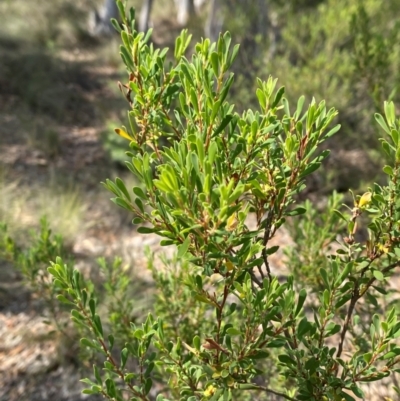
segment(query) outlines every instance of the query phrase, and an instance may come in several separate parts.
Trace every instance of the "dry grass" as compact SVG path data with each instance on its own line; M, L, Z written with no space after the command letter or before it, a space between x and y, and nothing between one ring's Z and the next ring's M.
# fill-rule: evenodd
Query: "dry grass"
M4 170L0 177L0 221L7 224L10 235L17 238L26 238L26 231L32 228L38 227L40 217L45 216L49 222L50 226L54 231L62 235L67 244L72 244L79 233L81 233L87 229L89 225L85 220L85 213L88 207L87 203L77 186L71 185L63 187L59 186L55 178L51 179L47 186L40 186L36 185L32 187L21 186L18 181L6 181Z

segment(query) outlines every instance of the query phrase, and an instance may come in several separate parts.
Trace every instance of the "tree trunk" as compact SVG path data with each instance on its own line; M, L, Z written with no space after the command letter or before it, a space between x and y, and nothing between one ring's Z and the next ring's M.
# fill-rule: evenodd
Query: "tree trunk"
M151 10L152 10L153 0L145 0L140 12L139 18L139 22L138 27L139 31L145 32L149 29L149 25Z
M194 0L175 0L175 4L177 9L177 21L180 26L186 26L188 23L192 15L195 13Z
M222 29L223 23L223 16L221 10L220 0L210 0L210 8L208 17L205 26L205 36L209 38L213 42L217 40Z
M119 19L119 13L115 0L104 0L102 7L98 10L94 10L89 17L89 32L94 36L109 36L114 32L114 28L111 24L110 19L112 18Z

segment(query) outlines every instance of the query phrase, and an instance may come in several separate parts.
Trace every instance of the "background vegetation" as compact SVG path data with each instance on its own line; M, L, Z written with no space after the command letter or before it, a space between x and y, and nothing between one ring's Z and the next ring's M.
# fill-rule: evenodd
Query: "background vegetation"
M88 16L103 1L37 0L34 5L28 0L3 0L0 4L0 186L0 220L8 225L8 232L23 249L30 245L27 230L39 226L40 218L45 214L53 231L63 236L68 253L72 254L77 263L85 263L88 271L98 271L98 266L87 261L86 257L99 254L106 249L109 257L118 252L127 255L124 238L132 233L129 217L109 206L108 195L99 187L99 182L112 175L125 175L119 169L119 162L125 158L120 142L112 130L125 118L126 105L118 90L117 81L125 79L123 68L118 52L119 37L93 38L88 31ZM218 15L223 30L231 30L233 43L241 43L241 49L235 67L234 101L240 110L254 106L255 76L265 78L270 74L278 78L293 100L304 94L309 101L313 95L318 100L325 99L340 112L337 120L342 126L341 132L325 145L333 151L324 168L308 184L308 196L320 205L333 188L343 193L374 180L381 180L380 172L385 157L377 140L377 125L372 120L373 113L380 110L386 98L399 102L400 28L400 1L356 0L247 1L243 0L221 0ZM173 0L154 0L151 22L155 47L172 46L175 37L182 27L176 21L176 8ZM12 282L22 294L25 281L12 269L19 265L8 255L3 254L0 299L0 312L8 313L13 303L9 289ZM210 2L205 2L188 22L188 29L195 35L194 42L204 34L204 27L209 16ZM143 2L130 0L129 4L140 8ZM4 397L17 393L12 389ZM2 358L8 358L7 348Z

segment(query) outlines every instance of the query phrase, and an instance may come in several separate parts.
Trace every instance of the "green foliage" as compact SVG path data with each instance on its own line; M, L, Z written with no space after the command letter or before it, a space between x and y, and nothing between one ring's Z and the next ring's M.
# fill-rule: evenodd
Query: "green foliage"
M53 259L60 255L65 255L65 251L63 247L62 238L58 235L52 236L46 219L42 219L40 223L40 232L31 231L31 246L27 250L21 249L7 233L7 227L4 223L0 227L1 231L0 244L0 255L2 259L8 260L12 261L16 268L21 272L33 289L41 293L52 289L53 287L50 282L46 282L46 277L47 273L46 268L49 260Z
M152 273L155 284L158 290L155 294L154 312L159 316L163 316L164 322L164 332L171 337L180 337L185 343L190 343L194 337L213 329L206 315L210 309L206 303L201 303L194 297L188 285L185 285L193 274L200 273L200 270L195 271L193 266L186 261L179 263L176 257L171 261L163 257L163 269L157 269L153 257L149 254L149 267Z
M0 259L9 261L22 275L26 283L37 298L44 302L50 312L46 321L52 324L61 332L65 334L66 322L64 312L56 298L59 293L58 288L52 282L51 277L47 270L48 261L53 260L61 254L67 260L69 256L64 247L61 236L52 234L47 222L43 217L40 223L40 231L36 233L33 229L30 233L30 240L25 244L25 248L21 248L7 233L7 227L4 223L0 225Z
M322 268L329 269L329 260L326 255L335 254L335 250L338 246L337 242L339 235L344 233L345 224L341 218L334 211L340 207L344 197L335 192L328 199L327 203L323 211L317 210L308 199L304 204L305 212L302 219L293 218L287 225L295 246L286 249L285 252L288 258L287 264L296 281L308 285L317 290L323 289L325 285L320 275L315 273L316 266Z
M118 1L123 25L113 23L122 36L121 56L128 73L128 82L120 87L129 103L129 126L116 129L117 133L130 142L128 167L139 184L130 190L121 179L107 180L104 185L114 194L113 202L133 214L140 233L160 235L164 246L176 245L180 269L162 272L152 267L156 283L160 287L155 309L158 316L150 313L141 324L130 321L124 335L127 340L122 350L115 350L116 335L121 335L121 326L108 331L100 314L98 298L78 270L71 271L59 257L48 269L61 293L59 300L73 306L71 314L74 322L89 333L80 343L103 356L103 367L94 364L93 379L84 379L87 394L100 394L109 399L123 401L125 392L131 400L208 400L227 400L277 396L290 400L353 400L364 397L362 383L380 380L398 371L400 323L395 308L357 318L354 313L364 301L379 303L394 269L399 266L400 240L399 168L400 164L399 121L392 102L384 103L384 116L377 114L376 120L386 133L381 145L391 163L383 169L389 181L386 186L376 184L361 196L354 196L354 207L342 211L339 197L334 195L325 214L320 215L315 225L309 222L317 216L309 203L298 205L297 196L305 187L305 178L317 170L329 152L321 149L324 141L338 131L339 126L331 126L337 111L313 100L306 108L304 95L291 107L282 87L277 90L275 79L257 80L256 96L260 107L238 114L228 95L234 78L229 71L239 47L231 47L230 33L222 34L216 44L205 39L196 45L192 59L184 57L191 38L185 30L176 40L174 62L166 63L166 52L147 44L150 34L138 33L135 29L133 9L126 16L122 3ZM300 243L310 248L297 250L298 260L295 273L279 283L269 258L279 249L269 243L287 219L301 219L294 226ZM337 250L330 255L322 249L312 249L310 235L318 234L321 247L338 240ZM367 240L358 235L362 216L368 221ZM266 386L272 365L281 380L271 381L272 388ZM317 285L320 289L315 300L306 296ZM321 276L317 282L308 279L312 270ZM335 236L341 227L348 232L345 238ZM306 229L303 238L297 233Z
M122 137L116 136L113 128L106 131L102 135L102 140L104 149L106 150L108 154L110 159L115 162L123 164L127 160L126 151L126 142ZM113 127L116 125L112 123Z
M146 291L143 289L138 276L134 271L134 267L123 264L121 258L117 257L112 262L108 262L105 258L99 258L97 262L102 275L101 279L97 281L96 288L100 304L105 311L101 312L108 318L108 325L115 336L116 342L120 341L122 347L127 340L128 342L132 334L130 327L130 322L134 322L143 316L143 310L148 310L150 297L146 296Z
M29 239L21 246L8 234L7 227L4 223L0 223L0 261L6 261L22 275L24 283L28 286L33 298L40 300L40 304L46 324L50 325L63 334L62 340L69 344L88 332L84 327L70 324L67 313L69 304L59 285L52 282L52 277L47 269L49 260L56 260L57 257L62 256L65 263L64 267L67 274L72 274L74 262L71 254L65 246L61 235L53 235L45 218L40 221L40 231L31 230ZM92 292L96 291L101 309L101 314L106 316L106 327L116 335L115 344L122 349L125 342L130 340L131 332L129 324L143 315L143 310L149 307L148 302L150 296L146 299L139 280L132 268L122 264L122 260L116 257L111 263L104 258L99 258L97 262L101 275L91 280L88 270L84 276L80 276L81 283L87 290ZM87 361L96 361L97 355L93 351L82 347L80 355L82 366L87 365Z
M334 165L336 170L331 172L335 179L325 183L329 190L343 188L357 188L362 180L372 180L379 175L378 168L382 154L374 151L377 147L377 129L371 117L376 112L383 113L382 106L385 99L398 101L399 69L399 8L396 0L383 3L377 0L359 1L326 0L317 2L310 2L311 7L303 7L304 2L297 2L296 7L286 2L278 2L272 8L278 16L280 37L275 57L258 70L260 75L270 70L289 90L289 100L294 100L305 94L307 101L313 97L317 99L328 99L339 111L338 121L341 125L343 134L340 141L331 140L328 145L332 151L362 149L366 154L368 168L362 168L354 174L349 174L346 165L352 164L344 157Z

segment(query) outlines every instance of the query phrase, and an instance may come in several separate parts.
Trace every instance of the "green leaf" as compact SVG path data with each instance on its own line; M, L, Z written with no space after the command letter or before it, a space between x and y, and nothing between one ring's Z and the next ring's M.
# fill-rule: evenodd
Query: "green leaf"
M274 100L271 105L271 108L274 109L279 103L283 96L285 91L285 87L282 86L277 92L275 96ZM289 113L285 113L289 116L291 115Z
M356 396L362 399L365 399L364 394L360 387L356 386L358 385L353 384L350 388Z
M334 134L340 130L341 126L342 125L338 124L327 133L325 134L325 138L329 138L334 135Z
M218 100L214 103L212 110L211 117L211 122L214 122L214 120L218 113L221 108L222 101Z
M48 267L47 270L51 275L55 277L59 277L59 273L56 268L52 267Z
M295 120L298 120L300 117L303 107L305 99L305 96L302 95L298 100L297 105L296 111L293 117L294 117Z
M328 289L325 289L323 292L323 303L326 309L329 307L330 299L330 293Z
M241 184L240 183L230 195L228 199L228 204L231 205L245 192L245 185Z
M112 349L114 345L114 337L111 333L109 336L108 334L108 338L110 350L112 350Z
M216 78L220 77L219 76L219 57L217 52L212 52L210 56L210 61L212 66L213 72Z
M101 338L103 338L103 330L100 317L98 316L100 315L95 314L95 316L93 318L93 322L97 330L97 331Z
M121 352L121 369L125 369L124 368L126 365L128 359L129 353L128 349L127 348L123 348Z
M178 259L182 259L185 255L187 252L189 248L190 242L191 244L190 236L187 236L183 243L182 244L178 246L178 250L177 257Z
M78 310L74 309L72 311L71 309L71 314L77 321L86 322L86 319Z
M123 60L125 64L131 72L134 72L135 70L135 66L134 66L132 57L128 50L123 46L121 44L120 49L120 53Z
M115 18L111 18L110 20L112 25L117 32L120 33L122 32L122 30L119 23Z
M125 8L121 0L117 0L116 2L120 17L123 22L126 23L126 17Z
M301 338L311 330L313 326L312 325L307 319L305 315L298 325L298 334L299 338Z
M347 223L348 223L348 219L338 210L337 209L333 209L332 212L338 216L339 218L343 220Z
M135 198L134 202L138 208L140 212L144 213L145 211L144 206L141 199L139 198Z
M373 273L374 276L377 280L382 281L384 280L384 276L382 272L377 270L374 270Z
M205 303L212 305L214 305L213 302L210 301L206 296L198 294L196 294L194 298L200 302Z
M329 322L326 327L325 330L326 332L325 337L328 337L338 333L341 331L341 327L340 325L333 322Z
M366 363L369 363L371 361L373 353L372 355L372 352L367 352L367 353L363 355L363 358Z
M144 387L144 394L147 395L150 391L152 387L152 385L153 383L151 378L149 377L148 377L145 382Z
M129 211L133 211L132 208L132 206L126 201L122 198L119 197L115 198L110 199L117 205Z
M67 299L64 295L60 294L58 295L56 296L58 297L56 297L58 301L64 304L71 305L75 306L75 303Z
M92 298L90 298L89 303L89 307L91 312L92 318L95 315L96 311L96 303L94 299Z
M288 117L290 117L290 113L289 102L286 98L283 98L282 101L284 109L285 115Z
M231 336L241 335L242 333L241 331L235 328L232 327L226 330L227 334L229 334Z
M110 378L107 378L105 382L106 386L106 390L107 394L110 398L116 398L116 390L114 381Z
M192 105L194 110L196 114L196 115L200 115L199 114L198 96L194 88L190 88L189 92Z
M321 163L319 162L313 162L315 163L308 164L306 168L301 173L299 178L301 179L309 175L315 171L320 167Z
M256 93L256 95L258 99L260 105L262 109L265 109L267 104L267 98L264 92L259 88L257 88Z
M322 279L324 282L325 287L329 290L330 288L330 284L327 271L325 269L321 268L320 270L320 274Z
M278 245L274 246L273 246L266 249L266 253L267 255L271 255L275 253L279 250L280 246Z
M149 377L153 370L155 366L155 363L154 362L150 362L147 367L145 372L144 373L144 377Z
M230 68L233 63L235 60L239 51L240 45L238 44L236 44L233 49L231 55L229 62L227 64L227 68Z
M386 102L385 100L384 105L384 110L387 122L391 128L394 125L395 121L395 107L393 102Z
M399 131L395 129L392 129L391 131L391 135L393 143L397 148L399 144Z
M200 351L201 341L200 342L200 338L197 334L193 339L193 344L194 348L198 351Z
M393 176L393 168L390 166L386 166L382 169L384 173L390 176Z
M128 33L125 31L121 31L121 38L123 43L127 49L131 48L131 44L130 42Z
M147 200L148 199L146 195L143 190L139 187L135 187L137 186L133 187L133 193L143 200Z
M298 316L302 309L307 296L307 293L305 289L301 289L299 293L298 301L296 309L294 315L296 317Z
M343 393L339 395L345 399L345 401L356 401L356 399L350 395L346 393Z
M306 361L305 365L304 365L307 370L308 370L311 375L315 372L320 365L320 361L315 358L316 357L311 357L310 359Z
M335 282L335 286L339 285L344 282L344 281L351 272L353 268L353 262L348 262L345 267L341 273L338 278Z
M385 131L388 135L390 135L390 131L383 117L378 113L375 114L375 119L378 123Z
M80 341L81 346L83 346L95 349L97 350L101 349L100 346L94 343L86 338L81 338Z
M214 131L213 136L214 137L215 137L221 133L231 121L233 119L233 115L229 114L225 116L218 128Z
M392 158L392 153L393 149L392 148L386 140L380 139L381 141L381 145L384 151L389 158Z
M254 354L249 355L249 358L252 359L256 360L263 359L270 357L271 353L267 351L263 350L258 350L254 351Z
M202 166L204 165L205 155L204 143L202 139L199 137L197 137L196 140L196 144L198 155L199 161Z
M98 383L101 387L103 383L102 380L98 367L95 365L93 365L93 369L95 378L97 383Z
M290 357L287 355L283 354L278 356L279 361L285 364L286 365L294 365L295 367L296 363L295 360Z
M142 234L147 234L154 233L158 231L156 228L144 227L142 226L137 229L138 232Z
M306 212L306 208L299 206L294 209L285 213L285 215L290 216L295 216L304 214Z

